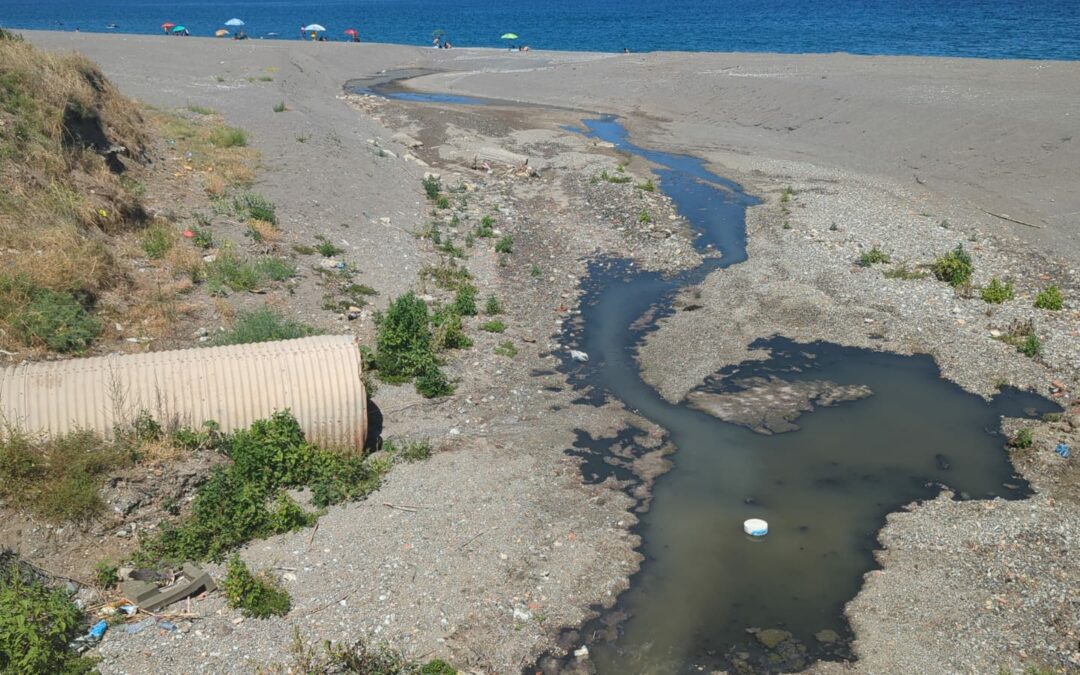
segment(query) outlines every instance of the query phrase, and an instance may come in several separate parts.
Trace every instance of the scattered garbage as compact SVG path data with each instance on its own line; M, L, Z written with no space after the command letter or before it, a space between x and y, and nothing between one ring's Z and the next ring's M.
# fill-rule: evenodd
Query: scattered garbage
M209 574L193 563L188 562L183 565L176 584L160 589L153 583L136 579L121 581L121 590L124 596L140 608L150 612L201 592L210 592L218 589Z
M768 529L768 524L765 520L753 518L745 520L743 526L746 534L756 537L766 536Z
M126 625L125 630L126 634L136 634L141 632L147 628L151 627L156 624L157 620L154 618L146 618L148 619L131 624Z
M577 350L570 350L570 355L573 360L581 362L588 362L589 358L588 354L585 352Z
M84 652L100 642L108 627L107 621L101 620L96 623L89 629L88 633L75 639L69 644L69 648L79 653Z
M580 659L588 658L589 652L588 647L584 645L574 651L574 656Z
M1069 458L1071 453L1070 447L1066 443L1062 442L1058 443L1055 449L1056 454L1057 454L1063 458Z

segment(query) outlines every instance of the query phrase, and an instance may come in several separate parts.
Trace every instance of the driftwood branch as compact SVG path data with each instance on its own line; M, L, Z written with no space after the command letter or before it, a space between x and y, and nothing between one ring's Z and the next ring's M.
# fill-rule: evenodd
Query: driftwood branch
M383 502L383 505L392 509L400 510L408 512L417 512L423 508L419 506L401 505L394 504L389 502Z
M1044 229L1044 226L1027 222L1013 218L1005 214L996 213L980 208L980 210L989 215L1006 221L1037 229Z

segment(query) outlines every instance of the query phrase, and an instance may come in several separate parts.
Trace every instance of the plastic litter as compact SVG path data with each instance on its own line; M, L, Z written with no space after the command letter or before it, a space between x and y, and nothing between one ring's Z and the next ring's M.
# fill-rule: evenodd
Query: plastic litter
M165 620L160 620L157 624L159 628L163 629L167 631L172 632L177 630L177 626L173 623L169 621Z
M101 620L94 624L89 630L87 634L79 637L69 643L68 647L76 652L81 653L89 649L93 646L100 642L108 627L107 621Z
M570 355L573 360L581 362L588 362L589 358L588 354L582 351L576 350L570 350Z
M1070 447L1066 443L1058 443L1055 449L1056 453L1063 458L1069 458L1071 453Z
M756 537L766 536L768 529L768 524L765 520L753 518L745 521L744 520L743 527L746 534Z
M149 618L133 624L128 624L125 628L125 632L129 634L136 634L152 626L156 623L156 619L152 618Z

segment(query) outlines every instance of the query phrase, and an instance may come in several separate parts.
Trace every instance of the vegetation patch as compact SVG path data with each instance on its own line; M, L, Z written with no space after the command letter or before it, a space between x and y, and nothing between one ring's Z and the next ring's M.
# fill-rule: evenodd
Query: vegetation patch
M296 265L282 258L266 257L253 260L242 259L230 251L223 251L205 267L206 282L210 293L214 295L224 295L231 291L251 291L269 282L286 280L296 275Z
M190 514L177 523L163 524L158 537L144 541L136 557L138 562L152 564L162 560L221 560L225 554L248 541L313 525L318 514L305 511L283 491L289 488L307 488L311 490L311 503L318 508L364 497L378 487L386 467L373 466L362 457L319 448L307 442L295 418L287 411L274 414L270 419L257 421L247 430L240 431L219 440L219 449L233 460L232 465L216 467L208 481L195 497Z
M237 555L230 558L222 588L229 606L235 609L240 609L243 615L263 619L273 616L284 616L291 609L291 599L287 592L265 571L257 575L252 574L246 565Z
M876 246L863 253L858 260L858 265L865 268L880 263L889 263L891 259L889 255Z
M320 330L306 324L288 319L269 307L238 313L229 329L216 335L213 341L215 345L232 345L295 339L320 334Z
M1036 308L1058 311L1062 309L1064 305L1064 296L1060 289L1056 286L1050 285L1040 291L1036 296L1034 303Z
M377 329L375 363L380 378L390 382L404 382L415 378L415 386L422 395L429 398L446 395L453 391L452 385L440 369L435 350L441 341L445 347L456 343L454 317L459 324L461 317L452 311L439 317L440 325L435 329L441 329L439 339L433 333L433 321L426 304L410 292L395 299L386 310L375 315Z
M245 131L238 128L226 126L219 126L212 131L209 139L211 144L219 148L224 148L245 147L248 143L248 138Z
M82 658L67 646L85 627L85 616L65 590L47 586L34 570L18 562L13 554L4 552L0 554L0 672L15 675L46 673L70 675L94 672L95 660Z
M1002 282L997 277L993 277L988 285L984 287L980 290L980 296L986 302L992 304L1000 304L1013 298L1014 294L1013 286L1011 282Z
M1040 355L1042 351L1042 344L1035 330L1034 321L1028 320L1015 320L1010 327L1008 332L996 338L1013 346L1021 353L1030 358L1034 358Z
M506 329L506 324L499 320L491 320L481 324L480 328L486 332L497 333L503 333Z
M246 192L234 198L234 212L239 216L250 220L266 222L274 225L278 223L275 205L261 194L250 192Z
M955 249L935 259L931 267L932 272L938 280L946 282L955 287L962 285L970 281L974 269L971 257L964 248L962 244L958 244Z
M0 334L7 338L2 341L13 346L42 348L65 353L77 353L86 350L102 331L102 324L74 294L35 285L31 279L21 275L13 277L0 274Z
M509 235L504 235L496 242L495 251L502 254L511 254L513 251L513 238Z
M318 646L305 642L297 629L294 635L291 651L291 663L287 666L277 666L275 670L309 674L351 673L357 675L457 675L458 671L448 663L440 659L423 662L411 661L385 643L374 644L364 637L349 643L334 643L325 640Z

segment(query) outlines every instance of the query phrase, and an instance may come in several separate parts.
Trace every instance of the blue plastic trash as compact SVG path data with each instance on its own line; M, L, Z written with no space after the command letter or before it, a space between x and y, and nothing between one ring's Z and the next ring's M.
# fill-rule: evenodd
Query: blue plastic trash
M94 640L100 640L108 628L108 624L105 620L101 620L92 626L87 636Z
M1055 449L1056 453L1063 458L1069 458L1071 453L1070 448L1067 444L1062 442L1057 445Z

